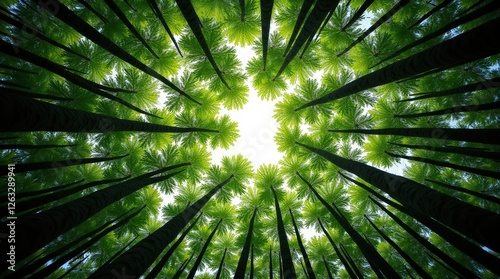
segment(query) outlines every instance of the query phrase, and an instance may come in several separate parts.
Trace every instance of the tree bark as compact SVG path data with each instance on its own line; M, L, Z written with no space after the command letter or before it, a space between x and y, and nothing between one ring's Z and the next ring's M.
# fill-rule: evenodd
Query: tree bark
M219 226L222 221L222 219L221 218L205 242L201 250L186 279L194 279L194 277L201 262L205 253L206 253L208 247L211 243L211 241L217 230Z
M234 279L243 278L245 277L246 267L247 265L249 252L252 240L254 222L256 215L257 211L257 207L255 207L253 212L252 217L250 221L249 227L245 241L236 269L234 275Z

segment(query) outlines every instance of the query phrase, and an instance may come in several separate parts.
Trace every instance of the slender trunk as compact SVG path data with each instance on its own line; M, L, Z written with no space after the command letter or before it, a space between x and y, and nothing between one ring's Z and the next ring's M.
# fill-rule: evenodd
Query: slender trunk
M189 279L193 279L202 260L206 252L208 247L211 243L211 241L223 219L220 219L219 221L205 242L198 256L189 273L187 277L185 278Z
M82 192L87 189L97 186L105 184L113 183L123 181L131 176L115 179L108 179L91 182L75 187L65 190L58 191L56 192L39 197L17 202L16 205L16 212L22 212L30 209L39 207L50 203L51 202L68 197L73 194L78 192Z
M161 259L151 271L145 278L148 279L152 279L157 278L158 275L165 266L171 256L175 251L175 250L182 242L186 236L197 223L203 214L203 212L198 215L198 216L190 225L188 228L186 228L179 238L171 245L165 254Z
M137 235L123 247L118 251L104 263L103 262L102 266L106 266L107 265L111 262L117 257L123 253L123 251L125 251L139 236Z
M101 89L102 86L92 81L86 79L76 74L69 72L65 67L50 60L11 44L0 40L0 50L4 53L11 56L16 57L36 65L56 74L64 78L74 84L100 96L121 104L137 112L159 118L159 117L149 113Z
M497 160L500 158L500 154L499 152L480 150L470 149L467 147L444 147L424 145L416 145L404 144L389 142L390 144L402 147L413 149L417 149L428 150L436 152L450 153L469 156L493 160Z
M442 262L431 254L427 252L425 253L433 260L441 266L443 267L451 273L457 278L468 278L466 277L465 277L461 274L460 274L456 271L449 267L449 266Z
M117 4L112 0L104 0L105 3L118 17L127 28L141 43L156 59L159 59L159 57L152 49L149 45L132 24L121 10Z
M269 251L269 278L272 279L273 279L273 272L272 255L272 247L270 244Z
M99 240L114 230L126 224L133 218L139 214L146 206L145 204L138 210L118 222L107 228L91 238L91 239L86 241L79 247L52 262L41 270L33 275L34 278L46 278L64 264L72 258L76 256L80 253L88 249L92 246L96 244Z
M346 25L343 27L342 27L341 31L343 32L359 19L361 16L374 1L375 0L366 0L356 12Z
M254 275L254 245L252 242L251 251L250 266L250 270L249 279L253 279Z
M426 158L413 156L400 155L385 151L385 153L392 157L405 159L430 164L437 166L445 167L466 172L472 173L484 176L493 178L500 179L500 172L498 172L470 167L455 164Z
M35 252L61 235L80 224L114 202L148 185L162 181L173 176L180 172L176 172L167 175L158 177L141 179L131 179L100 190L80 198L39 213L32 215L20 217L16 221L16 239L19 243L16 247L16 259L20 261ZM37 237L33 238L32 231L37 231Z
M193 257L194 255L194 250L193 252L190 257L190 258L185 260L181 265L173 276L172 279L179 279L182 274L189 263Z
M328 232L324 226L320 218L318 216L317 220L323 232L329 241L337 255L350 277L351 278L356 278L355 274L346 259L340 251Z
M283 273L284 278L297 278L295 271L291 254L283 221L281 212L277 196L273 186L270 186L274 197L275 207L277 218L277 222L278 232L280 247L280 253L282 257L283 269L284 275Z
M440 116L453 113L472 112L500 109L500 101L497 102L493 102L482 104L478 104L458 106L427 112L416 113L410 114L399 115L397 114L393 116L396 118L415 118L429 116Z
M93 13L95 15L104 23L108 23L108 20L101 14L97 11L90 5L84 0L76 0L80 3L87 9Z
M491 56L500 52L500 42L495 42L489 39L492 30L500 25L500 18L496 18L461 34L402 60L393 63L383 68L370 73L355 80L315 100L309 102L296 109L296 111L304 108L329 102L375 87L409 77L438 68L445 69L473 61Z
M172 133L185 132L219 132L216 130L193 128L185 128L169 126L130 120L126 120L89 112L63 107L21 96L7 93L0 94L0 115L5 121L0 129L1 132L49 131L72 132L103 133L117 131L167 132ZM28 113L19 113L21 112L30 112Z
M414 48L419 45L437 37L459 26L467 23L471 21L484 16L500 8L500 3L497 1L493 1L488 4L473 12L455 20L449 23L435 31L415 41L399 49L394 53L378 62L374 65L369 68L372 68L409 50Z
M225 257L227 250L227 248L225 248L223 254L223 256L221 260L218 268L217 271L215 279L219 279L221 275L224 264Z
M346 53L347 52L353 47L359 43L365 38L369 35L380 26L388 20L397 12L410 2L409 0L401 0L395 5L385 14L365 31L362 35L352 42L348 47L338 54L335 56L339 57Z
M16 163L15 168L16 173L22 173L48 169L55 169L69 166L89 164L92 163L97 163L109 161L116 160L123 158L129 155L129 154L124 155L106 158L107 157L86 158L68 159L64 160L52 161L39 162L27 163ZM3 165L5 166L0 166L0 176L8 174L8 168L7 170L8 165Z
M427 278L431 279L432 277L417 263L403 250L389 237L374 224L368 217L368 216L364 215L367 220L384 239L399 253L414 270L418 273L421 278Z
M0 88L9 88L5 86L8 86L15 87L29 90L31 87L18 84L19 83L12 82L5 80L0 80L0 85L3 85Z
M435 13L437 12L452 2L454 0L443 0L439 5L433 6L435 7L421 17L413 24L407 28L409 30L418 25Z
M500 145L500 144L495 135L499 134L500 129L464 129L442 128L386 128L382 129L363 129L341 130L329 130L329 132L346 133L360 133L368 135L370 134L381 135L392 135L408 137L418 137L434 139L450 140L472 142L488 144Z
M424 179L427 181L432 182L432 183L452 190L469 194L480 198L498 204L496 205L500 205L500 199L496 197L488 195L465 188L455 186L447 184L442 182L429 179Z
M180 56L183 57L182 53L174 36L165 20L161 11L156 2L156 0L148 0L148 3L156 16L158 17L163 27L169 36Z
M299 143L299 144L314 153L318 154L339 167L354 174L383 191L407 207L419 212L423 215L434 219L454 229L475 240L485 246L496 251L500 251L500 240L496 235L495 230L496 224L500 223L500 215L482 208L475 206L429 188L421 184L406 178L388 173L378 169L359 162L343 158L325 151L304 145Z
M210 63L218 76L225 86L229 89L231 89L225 80L222 73L220 69L216 63L208 45L207 41L206 41L202 32L200 24L199 19L193 6L190 0L175 0L179 8L191 29L193 33L205 54Z
M289 207L289 211L291 216L294 229L298 244L304 260L306 273L308 278L313 279L317 278L316 277L312 268L312 266L304 246L302 241L298 227L296 223L292 212L290 208Z
M272 11L274 2L274 0L260 0L261 22L262 33L263 57L263 71L267 70L266 69L266 66L268 49L269 35L272 15Z
M108 278L113 269L120 270L124 267L131 276L138 276L142 275L161 253L169 243L171 243L180 232L211 198L217 192L235 176L231 175L224 181L219 184L197 201L167 222L161 227L129 249L129 250L105 267L101 267L89 278Z
M239 0L239 4L241 12L241 21L244 22L245 22L246 18L245 1L246 0Z
M23 192L16 192L16 200L19 199L31 197L60 190L65 189L84 181L84 178L80 180L76 181L66 184L58 186L56 186L40 190Z
M360 270L358 268L354 261L350 255L347 250L342 243L339 243L340 250L344 253L344 256L347 261L350 265L357 277L363 279L364 277Z
M327 271L328 277L330 279L334 279L334 278L330 269L328 263L325 258L323 254L322 256L322 259L324 264Z
M245 241L236 269L234 275L234 279L240 278L244 278L245 276L246 268L248 260L248 256L252 240L254 222L256 215L257 211L257 207L255 207L250 222Z
M284 53L283 56L286 56L288 52L293 44L306 18L307 14L311 8L315 1L313 0L304 0L300 10L291 35L289 39Z
M436 255L444 261L450 266L461 274L468 278L477 278L477 276L455 260L445 253L421 236L389 211L383 208L392 219L397 223L415 239L423 246L428 250ZM352 179L345 175L339 172L339 174L356 185L364 189L373 195L404 213L407 214L407 208L399 205L386 198L369 187L357 181Z
M373 270L380 269L384 274L386 276L390 278L398 278L400 277L396 272L381 256L368 242L363 239L359 233L344 217L340 212L335 211L333 207L325 200L319 194L308 181L297 172L296 173L299 177L309 188L320 201L328 210L331 214L348 234L351 238L354 241L368 261Z
M467 13L473 9L480 5L484 2L486 1L484 0L479 0L477 1L469 7L458 14L457 16L460 16Z
M62 279L64 278L76 268L87 259L90 255L87 255L77 262L70 268L64 273L59 277L58 278L58 279Z
M112 54L147 74L157 79L183 96L196 103L201 106L201 104L176 86L163 76L143 63L138 60L129 53L114 43L105 36L100 33L90 25L79 17L65 6L57 0L31 0L65 23L79 33L98 45L102 47Z
M337 0L332 1L328 0L318 0L315 4L306 20L305 21L299 34L290 50L287 54L284 61L276 75L273 80L277 79L296 55L307 40L317 32L321 24L324 20L330 11L334 10L337 5L338 5L339 1Z
M328 24L331 18L334 14L334 10L331 10L326 17L318 31L315 35L313 35L304 48L304 49L301 55L301 59L304 54L310 43L314 38L317 40L318 40L321 33Z
M14 71L17 71L22 73L31 74L35 75L39 73L36 72L27 70L12 66L2 63L0 63L0 68L6 69Z

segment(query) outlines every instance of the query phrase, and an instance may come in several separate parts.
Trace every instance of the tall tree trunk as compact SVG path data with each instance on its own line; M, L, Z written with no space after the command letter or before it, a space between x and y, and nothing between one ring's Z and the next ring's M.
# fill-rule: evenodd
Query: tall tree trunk
M35 196L43 194L61 190L72 186L84 181L84 179L80 179L80 180L58 186L56 186L40 190L23 192L16 192L16 200Z
M8 65L9 64L0 63L0 68L6 69L14 71L16 71L27 74L31 74L35 75L39 73L33 71L27 70L12 66Z
M324 158L341 168L354 174L388 194L406 207L413 209L425 216L433 218L475 240L485 246L496 251L500 251L500 241L496 235L495 230L496 224L500 223L500 214L495 213L459 200L446 194L441 193L409 179L396 175L391 174L365 164L351 160L342 158L338 156L322 150L298 143L299 145Z
M389 237L382 231L369 219L367 215L364 215L367 220L384 239L398 252L415 271L419 274L421 278L427 278L431 279L432 277L417 263L403 250Z
M330 11L335 9L339 2L338 0L331 1L329 0L317 0L309 15L304 23L302 28L293 45L289 52L287 54L284 61L276 75L273 80L277 79L296 55L307 40L317 32L321 24L324 20Z
M385 128L381 129L362 129L340 130L329 130L329 132L346 133L360 133L368 135L370 134L379 135L392 135L408 137L418 137L434 139L450 140L472 142L488 144L500 145L500 144L495 135L499 134L500 129L468 129L438 128Z
M460 12L457 16L460 16L467 13L483 3L484 2L486 1L484 0L479 0L477 1L473 4L464 10Z
M445 167L466 172L472 173L484 176L493 178L500 179L500 172L498 172L470 167L455 164L426 158L413 156L400 155L392 153L386 150L385 153L392 157L405 159L430 164L437 166Z
M227 248L225 248L223 254L223 256L221 260L218 268L217 271L215 279L219 279L222 273L223 268L224 264L225 256L226 256Z
M253 279L254 277L254 246L253 242L251 247L250 264L250 270L249 279Z
M449 89L439 91L427 92L416 93L411 95L417 97L414 97L397 101L397 102L401 102L418 100L437 97L440 97L464 93L487 89L500 87L500 77L496 77L496 78L484 80L480 82L464 85Z
M424 145L418 145L402 144L393 142L389 142L390 144L401 147L413 149L417 149L428 150L430 151L456 154L487 159L493 160L497 160L500 158L500 154L499 152L480 150L474 149L470 149L467 147L448 147L450 146L444 147Z
M452 2L454 0L443 0L439 5L433 6L435 7L421 17L413 24L407 28L409 30L418 25L435 13L437 12Z
M269 35L272 15L273 3L274 5L274 0L260 0L261 21L262 35L261 40L262 38L263 52L263 71L267 70L266 69L266 66L268 49Z
M15 173L22 173L48 169L55 169L70 166L81 165L93 163L97 163L109 161L116 160L123 158L130 154L125 155L110 157L82 158L61 160L53 161L37 162L29 163L16 163L15 168ZM0 168L0 176L5 175L8 173L7 165L2 165Z
M136 236L124 246L111 257L104 263L103 262L102 266L106 266L107 265L111 262L117 257L123 253L123 251L124 251L139 237L138 235Z
M392 219L397 223L424 247L436 255L444 261L451 267L467 278L477 278L477 276L462 265L449 256L417 233L388 210L387 211L383 208ZM338 173L356 185L364 189L373 195L404 213L409 215L406 207L400 206L396 203L386 198L369 187L357 181L352 179L340 172Z
M94 9L91 5L86 2L86 0L77 0L77 2L81 3L84 7L90 11L95 15L104 23L108 23L108 21L104 16Z
M283 56L286 56L288 52L293 44L306 18L307 14L311 8L315 1L313 0L304 0L298 15L291 35L289 39L285 50Z
M205 54L210 63L218 76L225 86L229 89L231 89L225 80L222 73L220 69L216 63L208 45L207 41L206 41L202 32L200 24L199 19L193 6L190 0L175 0L179 8L191 29L193 33Z
M375 30L381 25L388 20L397 12L410 2L409 0L401 0L396 4L391 8L391 9L372 25L359 37L351 43L348 47L338 54L335 56L339 57L346 53L347 52L353 47L359 43L371 33Z
M98 45L102 47L112 54L147 74L157 79L183 96L196 103L202 105L163 76L143 63L138 60L129 53L114 43L105 36L100 33L70 10L64 5L57 0L31 0L65 23L79 33Z
M194 277L203 258L205 253L206 253L208 247L211 243L211 241L223 219L220 219L219 221L205 242L201 250L186 279L194 279Z
M185 260L181 265L173 276L172 279L179 279L182 274L189 263L194 256L194 250L193 252L190 257L190 258Z
M500 52L500 41L496 42L489 39L491 32L495 27L500 25L500 18L496 18L461 34L402 60L393 63L383 68L370 73L355 80L315 100L309 102L296 109L296 111L309 107L329 102L375 87L409 77L438 68L445 69L491 56Z
M290 208L289 207L289 211L291 216L294 229L298 244L304 260L307 277L310 279L315 279L316 277L314 272L312 268L312 266L307 253L303 244L300 234L300 232L297 225L292 212Z
M179 172L175 172L164 176L141 179L131 179L100 190L83 197L33 215L19 217L16 221L16 240L20 240L16 246L16 260L21 261L61 235L80 224L114 202L148 185L162 181L171 177ZM32 234L33 230L38 232L35 239ZM0 224L6 226L6 223Z
M128 275L137 276L142 275L161 253L169 243L171 243L180 232L212 197L218 191L235 176L231 175L224 181L220 183L198 200L183 211L175 216L154 232L136 244L106 267L101 267L89 278L108 278L113 269L120 270L125 269Z
M490 110L500 109L500 101L496 101L498 102L493 102L481 104L476 104L457 106L433 111L417 113L409 114L401 114L403 115L395 114L394 117L397 118L415 118L429 116L442 116L447 114L467 112L474 112Z
M277 224L278 232L280 247L280 253L282 257L283 269L283 278L297 278L295 271L291 254L283 221L281 212L277 196L275 191L272 185L270 185L274 197L275 207L277 218Z
M245 22L246 18L246 17L245 0L239 0L239 4L241 12L241 22Z
M397 51L373 65L369 68L372 68L409 50L419 45L437 37L447 32L448 32L454 28L467 23L471 21L484 16L500 8L500 3L497 1L493 1L488 4L473 12L455 20L449 23L435 31L422 37L403 47L398 49Z
M159 59L159 57L152 49L146 41L128 19L125 14L124 14L116 3L112 0L104 0L105 3L118 17L127 28L141 43L156 59Z
M115 131L132 131L155 132L219 132L216 130L193 128L183 128L156 124L130 120L126 120L89 112L63 107L21 96L7 93L0 94L0 116L6 120L0 128L0 132L21 132L38 131L71 132L98 133L103 133ZM21 112L30 112L28 113L19 113Z
M180 56L183 57L182 53L174 36L165 20L161 11L156 2L156 0L148 0L148 3L154 13L159 19L163 27L169 36Z
M68 269L59 277L56 279L62 279L64 278L76 268L86 260L90 255L86 255L88 256L85 256L73 265Z
M347 250L342 243L339 243L340 250L344 253L344 256L347 261L350 265L357 277L363 279L364 277L360 270L358 268L356 264L350 255Z
M197 223L203 214L203 212L201 212L196 219L192 222L188 228L186 228L179 238L171 245L165 254L161 259L151 271L145 278L148 279L152 279L157 278L158 275L165 266L171 256L175 251L175 250L182 242L186 236Z
M272 247L270 244L269 251L269 279L273 279L273 272L272 255Z
M134 217L138 215L146 206L145 204L138 210L116 223L100 232L89 240L85 241L83 244L72 251L52 262L41 270L33 275L34 278L46 278L65 263L82 252L88 249L95 244L102 238L112 231L124 225L130 221Z
M500 199L496 197L488 195L465 188L455 186L451 185L438 181L437 181L430 179L425 179L425 180L433 183L434 184L456 191L464 193L475 196L482 199L495 203L500 206Z
M335 211L333 207L320 195L308 181L297 172L296 173L299 177L308 187L320 201L328 210L331 214L348 234L351 238L356 244L359 248L369 263L373 270L380 269L384 274L386 276L390 278L398 278L400 277L396 272L367 241L365 241L359 233L348 221L340 212Z
M374 1L375 0L368 0L364 1L360 8L359 8L346 25L342 27L341 31L343 32L359 19L361 16Z
M240 278L244 278L245 277L246 267L247 265L249 252L252 240L254 222L256 215L257 211L257 207L255 207L250 222L245 241L236 269L234 275L234 279Z
M324 264L327 271L328 277L330 279L334 279L334 278L330 269L328 263L325 258L323 254L322 259Z

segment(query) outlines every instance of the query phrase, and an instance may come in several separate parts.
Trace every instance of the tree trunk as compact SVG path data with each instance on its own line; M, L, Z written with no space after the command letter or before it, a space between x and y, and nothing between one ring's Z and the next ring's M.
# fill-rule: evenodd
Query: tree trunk
M252 217L250 221L249 227L245 241L236 269L234 275L234 279L240 278L244 278L245 277L246 267L247 265L249 252L252 240L254 222L256 215L257 211L257 207L254 209Z
M429 179L425 179L425 180L433 183L446 188L464 193L475 196L482 199L495 203L500 206L500 199L496 197L488 195L465 188L455 186L447 184L442 182Z
M273 272L272 255L272 247L270 244L269 253L269 278L272 279L273 279Z
M500 109L500 101L498 102L493 102L482 104L477 104L458 106L427 112L408 114L399 115L397 114L393 116L396 118L415 118L429 116L440 116L453 113L472 112Z
M249 279L253 279L254 277L254 246L253 242L251 247L250 264L250 270Z
M416 54L409 57L393 63L383 68L370 73L355 80L315 100L309 102L296 109L296 111L312 106L329 102L375 87L409 77L438 68L445 69L491 56L500 52L500 41L490 40L491 30L500 25L500 18L496 18L479 26Z
M359 37L348 46L348 47L338 54L335 56L339 57L346 53L347 52L353 47L359 43L371 33L375 30L381 25L388 20L397 12L410 2L409 0L401 0L396 4L391 8L391 9L372 25Z
M341 31L343 32L348 28L361 17L361 16L374 1L375 0L366 0L356 12L346 25L343 27L342 27Z
M136 244L106 267L101 267L89 278L108 278L113 269L120 270L125 269L127 274L138 277L144 273L147 269L157 258L169 243L171 243L180 232L212 197L218 191L235 176L231 175L224 181L219 184L197 201L191 205L182 212L178 214L154 232Z
M16 200L19 199L31 197L43 194L61 190L67 188L84 181L84 179L82 179L77 181L70 183L58 186L56 186L40 190L23 192L16 192Z
M126 51L114 43L105 36L100 33L70 10L64 5L57 0L31 0L65 23L79 33L98 45L102 47L112 54L147 74L157 79L183 96L196 103L201 106L201 104L157 72L138 60Z
M123 251L125 251L139 236L137 235L123 247L118 251L104 263L103 262L102 266L106 266L107 265L111 262L117 257L123 253Z
M498 172L470 167L440 161L427 158L412 156L400 155L385 151L385 153L392 157L397 158L401 158L414 161L431 164L437 166L445 167L476 174L497 179L500 179L500 172Z
M0 63L0 68L6 69L14 71L17 71L22 73L31 74L35 75L39 73L36 72L27 70L12 66L8 65L9 64Z
M126 120L89 112L73 109L35 100L25 97L7 93L0 94L0 115L5 121L0 129L1 132L21 132L42 131L65 132L102 133L117 131L167 132L171 133L178 132L219 132L216 130L193 128L182 128L130 120ZM21 112L30 112L28 113L19 113Z
M291 216L294 229L298 244L304 260L305 266L305 270L308 278L311 279L315 279L316 277L314 272L312 268L312 266L307 253L303 244L302 241L299 230L296 223L292 212L290 208L289 207L289 211Z
M193 257L194 255L194 250L193 252L190 257L190 258L185 260L181 265L173 276L172 279L179 279L182 274L189 263Z
M461 146L453 147L448 147L450 146L444 147L424 145L418 145L402 144L393 142L389 142L390 144L398 146L413 149L418 149L427 150L431 151L438 152L457 154L487 159L493 160L497 160L500 158L500 154L499 152L471 149L467 147L459 147Z
M245 1L246 0L239 0L239 4L241 12L241 21L244 22L245 22L246 18Z
M427 278L431 279L432 277L417 263L403 250L391 239L382 231L369 219L367 215L364 215L365 217L368 221L383 238L394 248L419 275L422 278Z
M221 275L224 264L225 257L227 250L227 248L225 248L223 254L223 256L221 260L218 268L217 271L215 279L219 279Z
M183 57L182 53L175 38L170 29L164 18L162 13L156 2L156 0L148 0L148 3L154 13L159 19L163 27L168 34L176 49L181 57Z
M266 66L268 49L269 35L272 15L272 11L274 2L274 0L260 0L261 22L262 33L263 57L263 71L267 70L266 69Z
M388 194L406 207L413 209L425 216L433 218L475 240L485 246L496 251L500 251L500 241L496 235L495 230L496 224L500 223L500 215L484 209L475 206L429 188L421 184L406 178L396 175L391 174L365 164L351 160L342 158L323 150L297 143L314 153L321 156L341 168L354 174Z
M304 0L300 10L291 35L289 39L284 53L283 56L286 56L288 52L293 44L303 24L305 19L306 19L307 14L311 8L314 3L314 0Z
M495 135L500 134L500 129L464 129L442 128L386 128L382 129L365 129L329 130L329 132L346 133L360 133L368 135L372 134L379 135L392 135L408 137L418 137L435 139L474 142L488 144L500 145L500 144Z
M418 25L435 13L437 12L452 2L454 0L443 0L439 5L433 6L435 7L421 17L413 24L407 28L409 30Z
M283 278L297 278L295 271L291 254L283 221L279 204L277 196L273 186L270 186L274 197L275 207L277 218L277 222L278 232L280 247L280 253L282 257L283 269Z
M90 5L85 1L87 0L76 0L80 3L87 9L93 13L95 15L104 23L108 23L108 20L101 14L97 11Z
M334 278L330 270L328 263L325 258L323 254L322 259L324 264L327 271L328 277L330 279L334 279Z
M190 279L194 279L194 277L201 262L205 253L206 253L208 247L211 243L211 241L217 230L219 226L222 221L222 219L221 218L205 242L198 256L189 273L187 277L185 278Z
M360 270L358 268L354 261L350 255L347 250L342 243L339 243L340 250L344 253L344 256L347 261L350 265L357 277L363 279L364 277Z

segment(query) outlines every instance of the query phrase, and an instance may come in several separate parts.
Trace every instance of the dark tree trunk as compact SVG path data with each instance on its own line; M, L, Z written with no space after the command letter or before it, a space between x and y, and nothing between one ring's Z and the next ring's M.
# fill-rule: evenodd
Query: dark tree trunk
M269 250L269 278L272 279L273 279L273 272L272 255L272 248L270 245Z
M225 80L221 71L217 65L202 32L200 22L195 10L190 0L175 0L179 8L187 22L210 63L218 76L225 86L229 89L231 89Z
M123 247L118 251L104 263L103 262L102 266L106 266L107 265L111 262L117 257L123 253L128 247L132 245L132 244L139 236L137 235Z
M211 241L217 230L219 226L222 221L222 219L221 218L205 242L198 256L189 273L187 277L185 278L190 279L194 279L194 277L208 247L211 243Z
M403 250L389 237L382 231L365 215L365 217L368 221L383 238L394 248L419 275L422 278L427 278L431 279L432 277L417 263Z
M314 272L312 268L312 266L307 253L301 239L300 232L296 223L292 212L290 208L289 207L289 211L291 216L294 229L298 244L304 260L305 266L305 270L308 278L311 279L315 279L316 277Z
M491 56L500 52L500 41L490 40L491 31L500 25L500 17L490 21L441 43L409 57L393 63L383 68L370 73L355 80L315 100L309 102L296 109L296 111L304 108L329 102L381 85L396 81L438 68L445 69Z
M348 47L338 54L335 56L339 57L346 53L347 52L353 47L359 43L371 33L375 30L381 25L392 17L395 13L401 9L407 4L411 1L408 0L401 0L395 5L385 14L371 26L359 37L351 43Z
M27 70L12 66L2 63L0 63L0 68L6 69L14 71L17 71L22 73L31 74L35 75L39 73L33 71Z
M244 22L245 22L246 18L245 1L246 0L239 0L239 4L241 12L241 21Z
M446 194L441 193L409 179L396 175L391 174L365 164L351 160L342 158L338 156L322 150L298 143L300 145L326 159L341 168L354 174L383 191L407 207L421 213L423 216L427 216L433 218L475 240L485 246L496 251L500 251L500 240L496 235L495 230L496 224L500 224L500 215L495 213L459 200Z
M118 17L127 28L141 43L155 58L159 59L158 55L155 53L149 45L132 24L121 10L117 4L112 0L104 0L105 3Z
M481 150L471 149L467 147L444 147L424 145L416 145L404 144L389 142L390 144L402 147L413 149L419 149L432 151L439 152L457 154L487 159L494 160L498 160L500 157L500 153L498 152Z
M172 279L179 279L182 274L189 263L193 257L194 256L194 252L193 252L190 257L190 258L185 260L181 265L173 276Z
M495 135L500 134L500 129L464 129L442 128L386 128L384 129L363 129L341 130L329 130L329 132L346 133L360 133L368 135L370 134L379 135L392 135L408 137L418 137L434 139L450 140L472 142L499 145L500 144Z
M392 219L397 223L424 247L436 255L444 261L451 267L460 273L468 278L478 278L477 276L438 248L421 236L389 211L383 208ZM395 203L386 198L369 187L357 181L352 179L345 175L339 172L339 174L356 185L364 189L378 198L396 208L406 214L408 214L406 208Z
M216 130L193 128L182 128L130 120L126 120L89 112L68 108L39 101L25 97L7 93L0 94L0 116L6 120L0 128L0 132L21 132L42 131L65 132L102 133L117 131L167 132L219 132Z
M64 273L59 277L56 279L62 279L64 278L76 268L87 259L90 255L87 255L81 259L73 265Z
M175 251L175 250L182 242L186 236L197 223L203 214L203 212L198 215L198 216L191 224L188 228L186 228L179 238L171 245L165 254L161 259L146 277L146 279L152 279L157 278L158 275L165 266L171 256Z
M447 184L442 182L429 179L425 179L425 180L433 183L434 184L456 191L469 194L477 197L498 204L496 205L500 205L500 199L496 197L488 195L465 188L455 186Z
M283 221L281 212L277 196L273 186L270 186L274 197L275 207L277 218L277 224L278 232L280 247L280 251L281 259L283 267L283 278L297 278L295 271L291 254Z
M396 118L415 118L429 116L442 116L447 114L467 112L475 112L482 111L500 109L500 101L497 102L493 102L481 104L477 104L458 106L427 112L408 114L399 115L397 114L393 116Z
M412 156L400 155L385 151L385 153L392 157L405 159L415 161L431 164L437 166L445 167L466 172L472 173L484 176L493 178L500 179L500 172L498 172L471 167L463 166L451 163L435 160L427 158Z
M108 278L113 269L120 270L125 269L130 276L138 276L142 275L161 253L169 243L171 243L180 232L212 197L218 191L235 176L231 175L224 181L219 184L197 201L167 222L161 227L147 237L136 244L106 267L101 267L89 278Z
M148 3L156 16L158 17L163 27L168 34L170 38L178 52L181 57L183 57L182 53L174 36L165 20L161 11L156 2L156 0L148 0Z
M254 275L254 246L253 242L251 247L250 264L250 270L249 279L253 279Z
M82 179L77 181L62 185L44 189L40 190L24 192L16 192L16 200L39 195L52 192L61 190L72 186L84 181L84 179Z
M101 14L97 11L90 5L84 0L76 0L80 3L87 9L93 13L95 15L104 23L108 23L108 20Z
M15 168L15 173L22 173L48 169L55 169L70 166L80 165L93 163L97 163L109 161L116 160L123 158L129 155L129 154L124 155L106 158L107 157L88 158L84 158L70 159L54 161L39 162L27 163L16 163ZM8 165L0 166L0 176L8 174Z
M223 268L224 264L225 257L227 250L227 248L225 248L223 254L223 256L221 260L218 268L217 271L215 279L219 279L222 273Z
M322 258L324 264L327 271L328 277L330 279L334 279L334 278L330 269L328 263L323 255Z
M457 16L460 16L467 13L483 3L484 2L486 1L484 0L479 0L477 1L469 7L458 14Z
M341 31L344 31L357 21L366 10L374 1L375 0L366 0L356 12L346 25L343 27L342 27Z
M303 24L305 19L306 19L307 14L311 8L314 3L314 0L304 0L300 10L291 35L289 39L284 53L283 56L287 56L286 55L290 49L294 42Z
M363 279L364 277L360 270L358 268L356 264L350 255L347 250L342 243L339 243L340 250L344 253L344 256L346 260L347 260L357 277Z
M254 221L256 216L257 210L255 207L252 217L250 221L249 227L243 248L236 268L234 276L234 279L240 278L244 278L245 277L246 267L247 265L249 252L252 240Z
M415 23L408 27L408 31L409 30L418 25L435 13L437 12L452 2L454 0L443 0L439 5L433 6L435 7L421 17Z
M262 33L263 55L263 71L267 70L266 69L266 66L268 49L269 35L272 15L272 11L274 2L274 0L260 0L261 22Z

